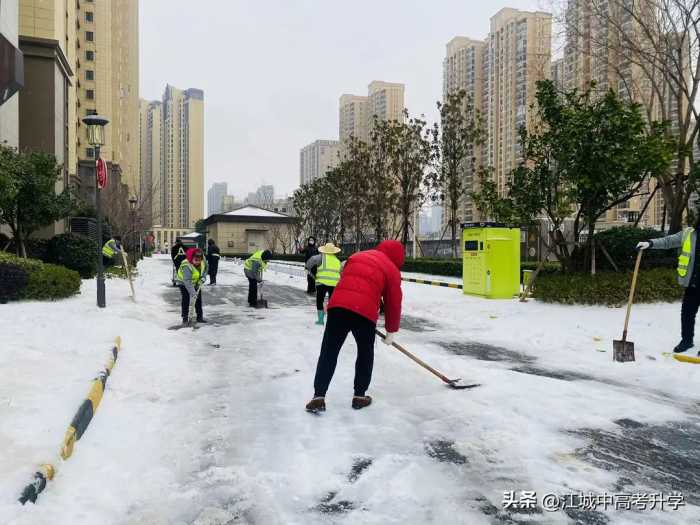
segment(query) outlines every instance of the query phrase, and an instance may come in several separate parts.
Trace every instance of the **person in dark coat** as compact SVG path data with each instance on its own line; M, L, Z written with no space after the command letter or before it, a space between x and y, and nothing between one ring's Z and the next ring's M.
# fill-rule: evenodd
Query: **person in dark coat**
M307 240L306 246L301 252L304 256L304 260L305 266L311 258L319 254L318 249L316 245L316 241L315 237L311 236ZM307 273L307 289L306 293L311 295L315 295L315 268L309 273Z
M352 333L357 345L358 354L355 366L354 394L351 405L355 409L361 409L371 404L372 398L366 395L371 379L373 365L375 333L380 301L384 300L386 337L382 341L390 346L400 325L402 297L400 269L404 262L404 247L399 241L389 240L381 242L375 249L355 253L348 260L327 306L327 321L314 381L314 397L306 406L306 411L315 412L325 410L325 395L335 370L339 353L348 333Z
M173 245L170 251L172 261L176 271L178 270L182 262L186 257L186 251L180 239L178 239Z
M214 239L208 239L208 246L207 255L208 271L211 285L216 285L216 279L220 257L220 249L215 243Z

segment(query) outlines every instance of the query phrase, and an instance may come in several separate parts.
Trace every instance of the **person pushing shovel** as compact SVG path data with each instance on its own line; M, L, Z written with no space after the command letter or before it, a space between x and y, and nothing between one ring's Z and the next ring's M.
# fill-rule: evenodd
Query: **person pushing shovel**
M352 333L357 345L357 359L355 365L354 394L351 405L355 409L361 409L371 404L372 398L365 394L370 384L373 366L375 333L380 301L383 297L385 308L385 327L388 334L381 340L387 345L391 345L400 326L402 297L400 269L404 262L404 247L399 241L390 240L382 242L374 249L353 254L348 260L328 304L327 320L314 380L314 397L306 406L307 412L325 411L325 395L335 370L339 353L348 333Z
M636 247L639 250L654 249L665 249L680 248L680 253L678 258L677 273L678 283L685 288L681 309L681 340L672 351L677 354L684 353L694 347L694 337L695 321L700 302L700 245L697 241L697 229L700 225L700 213L695 227L689 227L675 234L638 243Z

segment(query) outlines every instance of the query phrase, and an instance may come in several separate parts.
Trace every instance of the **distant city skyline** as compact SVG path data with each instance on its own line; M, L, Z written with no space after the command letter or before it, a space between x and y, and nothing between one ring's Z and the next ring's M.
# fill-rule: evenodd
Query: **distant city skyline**
M319 138L338 140L338 98L341 93L365 94L370 80L383 79L405 83L405 104L412 116L424 114L431 123L438 116L434 103L442 98L442 66L446 43L457 34L483 40L489 32L489 20L502 6L528 10L547 9L546 2L535 0L494 1L483 3L443 0L427 3L409 3L398 0L374 1L360 0L350 9L320 0L301 4L278 0L256 3L209 0L207 9L193 10L190 2L183 0L150 0L141 4L141 99L159 99L164 82L201 87L207 95L205 110L205 188L216 182L227 182L230 193L243 196L264 184L274 184L278 195L290 194L299 184L299 149ZM259 36L259 27L265 26L265 38ZM216 53L202 53L203 49L216 50ZM374 16L365 16L370 8ZM429 19L431 30L425 29Z

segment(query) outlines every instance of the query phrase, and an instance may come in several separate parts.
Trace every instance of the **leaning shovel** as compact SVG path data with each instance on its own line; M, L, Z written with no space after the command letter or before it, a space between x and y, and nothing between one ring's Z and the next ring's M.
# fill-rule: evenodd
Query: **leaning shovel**
M623 362L635 361L634 347L634 343L627 340L628 325L633 301L638 273L643 250L639 250L636 261L632 279L627 308L623 332L622 340L613 340L613 352L614 361Z
M466 389L480 386L480 384L458 384L461 380L460 378L450 379L414 355L397 343L393 341L392 346L424 368L439 378L448 386L454 389ZM376 334L380 336L383 340L387 336L378 330L375 330Z

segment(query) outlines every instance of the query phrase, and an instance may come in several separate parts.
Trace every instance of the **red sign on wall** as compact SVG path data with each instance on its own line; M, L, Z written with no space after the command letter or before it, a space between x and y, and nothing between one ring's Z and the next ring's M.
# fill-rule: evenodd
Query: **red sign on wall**
M96 163L97 177L97 184L98 188L102 189L106 187L107 183L107 175L106 164L104 159L99 158Z

